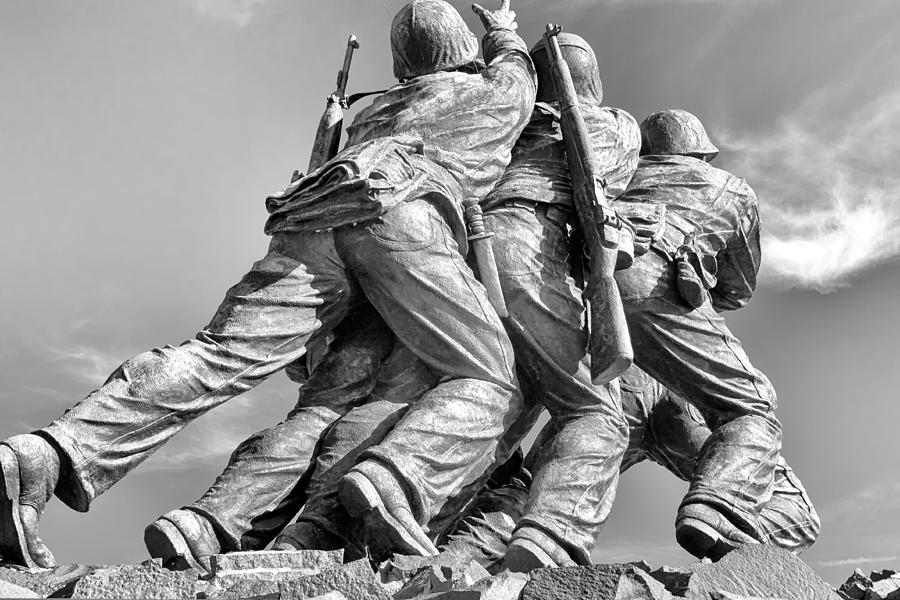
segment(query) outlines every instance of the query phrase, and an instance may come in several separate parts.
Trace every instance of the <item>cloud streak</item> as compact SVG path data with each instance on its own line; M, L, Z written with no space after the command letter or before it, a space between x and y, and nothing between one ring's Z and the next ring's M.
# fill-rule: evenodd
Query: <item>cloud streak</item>
M824 567L840 567L871 563L891 563L900 560L900 557L896 556L886 556L884 557L863 557L843 559L822 561L819 561L819 566Z
M774 131L764 134L727 135L720 145L731 153L728 168L748 179L757 191L762 204L764 258L761 281L784 288L801 287L829 293L848 285L857 274L900 257L900 171L894 161L900 154L900 86L893 79L890 87L872 95L864 103L854 102L862 87L850 78L816 92L796 110L781 119ZM839 107L856 106L850 114Z
M239 28L243 28L250 24L260 8L270 0L190 0L190 5L200 15L227 22Z

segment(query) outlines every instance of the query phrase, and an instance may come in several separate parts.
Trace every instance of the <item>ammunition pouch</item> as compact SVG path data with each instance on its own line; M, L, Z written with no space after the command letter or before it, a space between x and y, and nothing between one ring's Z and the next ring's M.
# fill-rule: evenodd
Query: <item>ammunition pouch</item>
M435 196L438 203L454 204L462 195L458 183L443 169L425 157L422 140L415 138L399 138L389 137L370 140L345 149L317 170L267 198L266 207L270 215L264 230L269 235L281 232L307 232L328 230L370 222L386 213L401 202L427 196Z
M620 218L630 226L633 232L633 250L636 257L645 254L655 242L661 238L666 228L666 205L661 203L639 203L615 202L613 205Z
M668 224L666 218L666 205L662 203L623 203L615 203L616 210L622 219L628 222L634 229L634 246L635 256L639 256L652 249L675 264L677 273L677 287L680 295L693 309L700 306L708 299L708 291L716 285L717 262L715 256L704 253L695 242L693 234L686 235L678 229Z
M717 262L714 256L701 254L692 243L686 243L678 248L675 255L677 270L677 284L680 296L693 308L699 308L708 298L708 291L716 285Z

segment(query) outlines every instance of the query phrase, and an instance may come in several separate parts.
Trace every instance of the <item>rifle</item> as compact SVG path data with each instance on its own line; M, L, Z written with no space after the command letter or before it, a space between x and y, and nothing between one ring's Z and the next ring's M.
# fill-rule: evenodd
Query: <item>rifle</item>
M342 111L348 109L353 99L348 99L346 92L353 53L360 45L355 35L350 35L348 40L342 69L338 71L336 91L326 99L326 109L320 120L315 138L308 168L310 173L322 166L337 154L339 147L344 115ZM301 175L298 171L295 171L292 181L299 179Z
M589 260L590 270L583 293L590 306L590 335L591 373L594 384L606 384L632 365L633 357L630 336L619 291L614 276L622 223L607 203L604 190L605 184L594 170L593 150L568 66L562 54L557 35L563 30L559 25L548 24L544 35L561 115L560 121L573 187L573 199L580 223Z

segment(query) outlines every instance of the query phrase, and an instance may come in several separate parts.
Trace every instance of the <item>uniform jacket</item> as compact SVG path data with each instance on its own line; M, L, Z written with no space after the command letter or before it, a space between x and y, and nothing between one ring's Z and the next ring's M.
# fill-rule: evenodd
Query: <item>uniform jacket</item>
M493 191L484 202L486 208L509 200L520 199L562 205L574 211L572 186L560 124L560 116L555 104L537 103L530 119L513 150L511 163ZM605 194L610 201L625 190L637 167L641 140L639 127L634 118L624 110L602 106L598 104L581 103L580 107L590 134L596 171L605 181Z
M412 197L410 185L424 185L442 205L456 230L462 223L461 202L468 198L481 200L500 178L508 164L514 143L527 123L534 104L536 85L535 73L524 42L512 30L494 29L483 38L483 52L487 65L477 74L455 71L434 73L413 78L395 85L359 113L347 130L348 140L344 150L318 170L267 199L267 207L271 215L266 227L268 233L324 228L317 215L310 221L306 212L320 200L331 203L337 195L344 215L339 222L328 222L326 228L362 221L389 209L394 202ZM364 190L342 195L359 181L367 182ZM385 157L389 164L383 169L378 157ZM375 211L366 202L379 204ZM392 188L400 191L399 198L391 192Z
M707 276L711 278L710 293L716 310L732 310L745 305L750 299L754 290L761 257L758 201L754 192L744 180L696 158L678 155L642 156L630 185L613 205L618 213L631 221L640 235L642 231L649 233L651 248L673 260L680 249L688 248L704 258L703 265L711 265Z

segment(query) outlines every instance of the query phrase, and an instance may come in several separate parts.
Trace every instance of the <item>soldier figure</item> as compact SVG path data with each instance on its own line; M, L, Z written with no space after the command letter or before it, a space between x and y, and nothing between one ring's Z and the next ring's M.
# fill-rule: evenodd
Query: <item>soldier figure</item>
M650 115L642 124L642 157L632 183L614 205L618 213L629 219L638 231L635 244L637 256L632 267L616 274L639 366L662 385L688 400L701 411L712 433L701 449L689 488L676 518L676 538L693 556L717 558L737 545L763 539L759 515L771 496L775 469L781 447L781 427L775 415L776 393L767 378L751 364L740 343L729 330L719 311L737 309L750 301L760 263L758 202L751 188L743 180L708 164L718 154L697 117L683 110L667 110Z
M691 488L677 514L676 537L683 547L698 557L718 558L740 544L763 541L767 533L759 515L771 497L781 440L780 425L774 415L775 394L767 378L754 368L716 310L734 309L748 303L760 262L757 199L745 182L708 164L717 152L696 117L684 111L665 111L649 117L642 126L644 156L630 185L613 206L635 226L636 264L617 275L635 347L636 363L661 383L699 408L711 432L697 452L696 464L691 470ZM589 554L615 493L614 479L602 474L591 493L594 506L572 505L564 489L586 489L590 481L581 482L579 462L596 459L563 436L550 436L534 460L538 472L527 504L506 551L506 566L520 570L589 561ZM518 354L523 390L543 392L548 362L530 361L527 352L546 352L545 347L521 343L528 338L507 325ZM506 175L487 201L487 205L527 158L529 135L538 120L534 119L523 134ZM511 307L515 307L516 289L511 287L504 245L522 236L503 237L498 244L498 260ZM541 477L541 465L568 465L557 478ZM600 429L606 449L626 443L607 437L615 428ZM590 444L593 431L585 429L575 439L577 444ZM300 520L322 526L323 519L304 511ZM286 536L305 543L294 527ZM380 410L367 405L353 411ZM543 138L552 143L552 132ZM525 268L517 276L529 276Z
M545 405L549 409L564 453L537 466L535 490L540 490L522 522L535 524L518 534L534 548L555 548L561 543L576 550L577 563L590 564L589 550L610 507L603 499L615 490L621 458L626 446L627 426L619 402L617 385L598 387L591 383L581 290L573 277L568 229L574 218L571 184L558 119L548 61L541 42L531 51L538 73L538 100L532 118L513 150L512 161L501 180L484 202L486 219L494 232L498 272L511 317L505 322L515 350L520 377L531 398L544 401L529 404L496 453L500 464L531 428ZM447 427L445 444L428 446L412 437L408 453L457 456L458 466L450 475L459 483L434 482L430 487L410 484L426 478L406 473L408 462L385 454L380 445L365 449L380 438L372 433L389 429L418 395L436 382L436 376L400 347L382 368L372 403L350 413L354 426L343 429L348 434L317 459L316 473L305 493L314 499L305 506L300 527L318 534L300 534L296 525L280 541L293 546L343 545L339 538L353 535L334 521L336 508L335 483L352 455L364 460L350 472L349 481L363 473L368 480L401 480L407 487L417 523L433 523L452 514L485 483L485 468L473 469L467 447L485 433L472 423L468 428ZM597 170L605 179L609 200L623 192L637 165L640 142L638 123L624 111L601 106L602 88L595 53L581 37L563 33L559 40L575 78L594 146ZM257 503L257 512L236 514L220 501L239 490L245 473L225 473L207 495L187 511L173 511L150 529L166 527L165 521L189 521L168 537L181 541L156 545L150 552L168 561L194 558L220 544L190 537L200 514L223 530L242 533L225 537L226 546L234 547L236 538L244 535L251 546L261 535L268 536L290 511ZM293 479L270 476L262 464L256 470L283 500L293 495L297 505L303 501L293 489L308 470L307 452L299 448ZM393 523L406 531L392 537L401 544L379 550L426 554L432 552L428 537L417 524ZM398 426L435 421L426 402L416 402ZM254 454L288 456L289 443L283 435L265 434L285 440L283 447ZM345 478L344 503L351 509L361 501L347 496ZM223 507L215 514L207 508L211 503ZM327 368L338 368L338 360L330 361Z
M6 561L49 568L55 559L36 534L40 516L53 491L69 506L81 511L197 416L252 387L302 356L311 337L331 332L365 295L404 344L441 376L441 382L421 399L439 416L432 426L442 428L452 422L481 423L484 435L468 447L472 464L491 465L498 440L521 409L511 346L485 291L463 260L462 204L468 199L481 200L508 165L512 146L528 120L536 90L533 67L523 41L514 33L515 17L506 0L496 12L475 7L488 31L483 42L487 68L473 74L478 42L451 5L440 0L414 0L396 16L391 34L395 73L401 81L359 114L349 132L348 146L336 158L267 202L271 214L265 230L273 236L268 252L228 293L208 326L190 341L140 354L121 365L101 387L40 432L12 437L0 445L0 552ZM432 457L403 456L424 475L442 466ZM383 440L385 450L404 443L402 428ZM426 426L415 431L425 448L432 444ZM402 502L391 502L391 508L403 512Z

